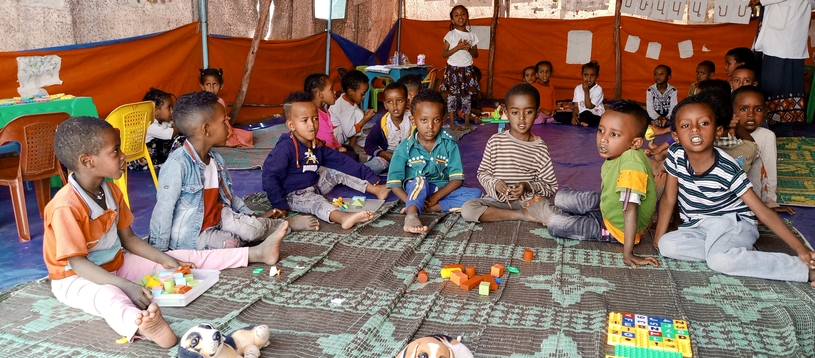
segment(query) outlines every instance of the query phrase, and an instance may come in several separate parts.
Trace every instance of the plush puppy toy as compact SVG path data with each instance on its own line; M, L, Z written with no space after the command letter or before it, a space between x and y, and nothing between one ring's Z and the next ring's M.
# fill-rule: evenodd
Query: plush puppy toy
M203 323L190 329L182 336L178 351L179 358L260 358L260 348L269 344L270 334L268 326L264 325L246 327L235 331L226 336L209 324Z
M473 358L471 351L457 340L445 335L438 334L417 339L408 344L401 352L397 354L396 358Z

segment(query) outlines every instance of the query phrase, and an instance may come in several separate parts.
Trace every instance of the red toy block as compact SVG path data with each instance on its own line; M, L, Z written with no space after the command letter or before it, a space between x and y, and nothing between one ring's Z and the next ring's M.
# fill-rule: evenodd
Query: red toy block
M504 265L496 264L491 267L491 276L498 277L499 277L503 276L505 269Z
M534 256L534 252L530 249L525 249L523 253L523 259L528 262L530 262L533 260Z
M467 280L468 281L462 282L459 286L460 288L464 290L470 290L475 287L479 285L482 281L482 277L480 276L474 276L474 277Z
M476 276L476 270L474 266L466 266L466 273L469 279L475 276Z
M426 271L422 270L418 272L417 278L418 282L423 283L427 282L428 280L428 275Z
M468 280L469 278L466 274L460 271L452 271L451 274L450 279L454 284L459 285L464 282Z
M493 291L498 289L498 285L493 276L488 274L484 274L480 276L482 277L482 279L482 281L487 282L490 284L489 290Z

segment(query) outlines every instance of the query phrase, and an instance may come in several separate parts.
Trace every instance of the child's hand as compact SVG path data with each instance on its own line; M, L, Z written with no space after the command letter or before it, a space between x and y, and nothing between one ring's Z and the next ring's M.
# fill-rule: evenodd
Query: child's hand
M341 146L336 149L336 150L340 152L344 152L343 153L347 151L347 149L345 147Z
M275 208L274 208L258 216L260 217L272 219L276 219L287 216L287 212L288 211Z
M369 118L373 117L376 113L377 112L372 109L368 109L364 111L364 118Z
M588 82L584 82L583 81L582 86L584 93L587 93L589 90L590 83Z
M531 189L530 185L526 182L519 182L509 189L509 196L516 199L522 197L525 192L530 190Z
M425 203L425 208L429 208L437 204L440 199L434 193L426 198Z
M495 185L495 189L498 194L508 195L509 193L509 188L507 184L502 180L498 180Z
M132 283L121 290L131 299L131 300L137 308L144 310L151 302L152 294L150 290L135 283Z
M774 207L773 210L780 213L786 213L791 215L795 215L796 214L793 208L789 206L781 206L777 207Z
M454 50L457 50L464 49L466 44L467 44L467 41L463 39L460 39L457 44Z
M659 267L659 262L655 258L650 256L644 257L640 257L632 254L631 257L624 257L624 264L631 266L632 269L636 269L638 265L642 266L647 265L651 265L655 267Z
M800 259L806 264L807 268L811 270L815 270L815 251L810 250L808 249L804 249L806 250L798 254L799 259Z

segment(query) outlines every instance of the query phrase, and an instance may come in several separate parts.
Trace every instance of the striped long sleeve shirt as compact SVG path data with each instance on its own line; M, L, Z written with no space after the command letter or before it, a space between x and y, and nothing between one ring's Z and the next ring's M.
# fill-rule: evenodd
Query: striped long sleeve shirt
M486 192L489 196L503 202L507 202L515 200L528 200L534 196L547 197L554 195L558 188L555 174L547 145L542 139L538 138L531 142L522 141L514 137L507 130L492 136L488 141L477 174L477 178ZM529 182L532 192L527 192L522 198L508 198L502 193L496 193L495 186L499 180L503 180L507 185L512 185L522 182Z

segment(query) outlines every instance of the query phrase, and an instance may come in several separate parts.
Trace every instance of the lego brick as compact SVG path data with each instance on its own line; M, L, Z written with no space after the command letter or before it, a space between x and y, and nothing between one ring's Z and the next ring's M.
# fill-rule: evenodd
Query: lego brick
M453 271L450 277L451 281L452 282L457 285L459 285L469 279L466 274L465 274L461 271Z
M472 278L471 278L466 281L461 283L459 287L464 290L470 290L476 286L478 286L482 281L482 277L480 276L476 276Z
M495 277L499 277L503 276L505 269L503 265L498 264L494 264L491 268L491 275Z
M488 296L489 294L490 288L490 284L489 282L481 281L479 285L479 295Z

